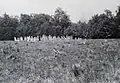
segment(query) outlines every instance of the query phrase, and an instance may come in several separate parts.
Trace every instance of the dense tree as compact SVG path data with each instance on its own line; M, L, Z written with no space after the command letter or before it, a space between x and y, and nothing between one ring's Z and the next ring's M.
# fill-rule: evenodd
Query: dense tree
M117 8L116 13L115 20L117 28L118 29L116 33L117 38L120 38L120 6L118 6L118 10Z
M88 24L86 22L82 22L80 21L76 24L78 24L79 30L79 37L82 38L87 38L88 34L87 30L88 32Z
M56 34L60 34L60 36L64 36L64 31L65 31L65 29L67 29L69 25L70 26L70 23L71 23L68 15L66 14L66 12L61 9L60 7L57 8L55 12L55 15L54 15L55 26L56 26L57 32ZM58 32L58 28L59 30L62 30ZM60 28L62 28L60 29ZM60 32L60 33L59 33Z
M63 36L64 32L63 34L63 28L59 25L58 25L55 27L56 31L56 37L61 36L59 37Z
M120 6L118 6L118 10L116 12L116 20L117 24L119 27L120 29Z
M13 40L14 38L15 32L14 34L15 30L13 27L3 27L1 28L0 29L0 40Z
M89 20L88 25L89 25L88 34L88 38L114 38L115 36L116 30L117 30L115 22L111 16L113 16L107 13L109 12L106 12L106 13L98 15L93 16L91 20Z
M65 30L65 34L69 36L73 36L74 38L79 36L80 32L79 34L79 28L78 24L74 23L72 23L71 26L70 26Z
M86 23L84 22L79 21L78 23L72 23L71 26L68 27L65 31L65 35L69 36L73 36L73 40L76 36L76 38L86 38L87 33L86 35L87 32L87 28L88 28Z
M53 33L52 30L54 31L55 30L53 29L54 27L52 27L54 23L52 16L45 14L35 14L34 13L33 18L32 22L34 22L31 24L35 26L32 26L36 28L36 31L33 33L36 33L36 35L41 35L39 36L46 35L48 35L46 36L50 35L54 36L54 32Z
M44 35L49 36L49 35L58 37L65 36L73 36L73 38L93 38L120 38L120 6L119 6L116 12L116 16L115 14L114 16L110 10L104 10L106 11L102 14L98 15L98 14L93 16L88 22L89 23L79 21L78 23L73 23L71 22L69 17L66 12L62 10L62 9L58 7L55 12L54 15L42 14L44 13L38 14L29 14L31 15L25 14L21 14L19 18L9 16L9 15L5 13L3 16L0 16L0 40L13 40L14 36L18 37L23 36L40 36Z
M18 19L14 17L10 17L9 15L5 13L2 18L1 16L0 19L0 40L13 40L14 36L15 36L15 32L16 28L18 25Z

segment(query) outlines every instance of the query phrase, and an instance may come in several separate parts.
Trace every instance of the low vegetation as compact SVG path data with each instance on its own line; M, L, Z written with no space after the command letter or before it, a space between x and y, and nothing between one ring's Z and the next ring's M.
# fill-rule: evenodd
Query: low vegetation
M0 44L0 83L120 83L120 49L119 51L120 45L120 40L114 39L103 40L101 39L93 40L91 39L87 40L81 39L83 40L60 40L62 41L55 40L53 41L47 40L43 42L42 41L36 42L28 42L22 41L18 42L12 41L1 41Z

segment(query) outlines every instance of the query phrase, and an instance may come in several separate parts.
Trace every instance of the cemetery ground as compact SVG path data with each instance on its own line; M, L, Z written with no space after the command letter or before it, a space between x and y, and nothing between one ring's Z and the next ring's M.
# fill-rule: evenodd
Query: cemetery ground
M89 39L87 40L82 39L78 40L60 40L49 41L51 40L33 42L19 41L20 42L14 41L0 41L0 83L120 83L120 40L118 39L107 39L109 40L103 39L97 39L95 40Z

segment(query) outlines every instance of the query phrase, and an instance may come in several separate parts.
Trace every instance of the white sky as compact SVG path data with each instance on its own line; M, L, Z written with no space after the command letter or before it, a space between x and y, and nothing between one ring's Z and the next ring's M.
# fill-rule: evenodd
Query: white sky
M83 21L90 19L90 17L94 15L95 14L103 13L104 11L104 9L109 9L113 12L115 12L115 9L116 11L118 5L120 5L120 0L0 0L0 15L5 13L6 12L7 14L14 15L19 15L21 13L28 13L26 14L33 13L39 13L54 14L54 10L55 11L57 7L61 7L64 10L70 15L70 18L73 22L77 22L79 20L85 20Z

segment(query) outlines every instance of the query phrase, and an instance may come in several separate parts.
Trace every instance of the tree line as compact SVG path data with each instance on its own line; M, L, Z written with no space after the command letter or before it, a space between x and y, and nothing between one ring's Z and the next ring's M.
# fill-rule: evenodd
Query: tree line
M72 36L74 40L74 38L79 38L94 39L98 39L103 38L101 39L116 38L120 38L120 7L119 5L115 15L109 10L105 10L105 12L101 14L97 14L93 16L92 17L88 22L83 22L79 21L76 23L71 22L69 15L67 15L67 13L60 8L58 7L55 12L54 15L42 14L44 13L38 14L29 14L31 15L25 14L21 14L20 17L10 16L7 14L6 13L2 16L0 16L0 40L13 40L15 36L16 37L34 36L38 36L42 37L43 35L50 36L48 35L59 37L57 36L61 37L64 36L64 37L68 36Z

